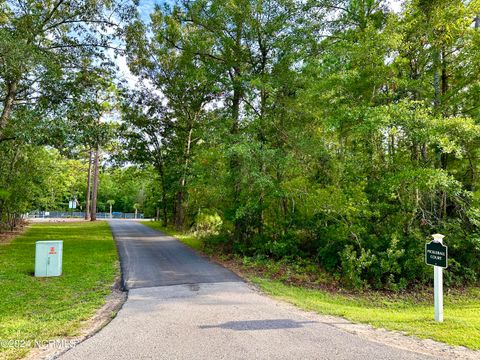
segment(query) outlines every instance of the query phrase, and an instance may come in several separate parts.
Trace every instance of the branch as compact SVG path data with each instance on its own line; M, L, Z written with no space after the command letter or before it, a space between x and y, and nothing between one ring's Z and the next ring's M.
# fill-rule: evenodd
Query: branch
M0 139L0 143L4 142L5 141L9 141L18 139L15 137L1 137Z
M41 28L48 23L48 21L52 18L54 14L58 9L64 1L65 0L59 0L55 5L52 10L47 16L43 22Z
M209 57L218 61L225 62L227 62L225 60L214 55L207 53L202 53L197 51L193 53L198 56L200 56ZM182 47L178 45L173 41L167 37L165 36L164 35L164 39L172 46L176 49L181 51L185 51L186 50Z
M119 25L113 22L105 20L88 20L77 19L73 20L63 20L59 22L55 23L48 27L42 31L46 32L57 27L65 24L82 23L86 23L103 24L115 27L119 27Z
M83 44L76 44L60 45L56 45L47 47L43 47L40 49L45 50L49 50L67 48L80 48L84 47L86 48L91 47L95 47L109 49L124 51L125 51L125 49L108 45L106 45L95 43L87 43Z
M257 116L261 118L262 117L258 110L244 97L243 100L256 114Z

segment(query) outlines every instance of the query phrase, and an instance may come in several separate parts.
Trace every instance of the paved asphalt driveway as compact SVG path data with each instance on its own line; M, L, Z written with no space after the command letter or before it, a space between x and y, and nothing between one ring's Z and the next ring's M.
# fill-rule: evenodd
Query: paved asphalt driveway
M109 222L116 240L118 249L120 254L124 285L127 290L140 288L173 285L241 281L235 274L220 266L209 262L199 256L191 249L172 237L168 236L136 222L124 222L120 220Z
M95 335L61 356L63 360L78 359L86 360L115 359L327 359L433 359L427 356L374 342L340 329L325 317L302 311L290 305L272 299L257 292L231 272L204 259L174 239L136 222L110 221L119 248L125 284L129 292L127 301L112 322Z

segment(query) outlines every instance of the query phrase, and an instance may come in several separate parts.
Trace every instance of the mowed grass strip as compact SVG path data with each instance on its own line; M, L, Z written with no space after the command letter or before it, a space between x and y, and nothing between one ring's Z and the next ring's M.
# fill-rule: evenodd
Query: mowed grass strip
M117 251L107 222L79 222L77 223L55 223L30 225L25 234L14 239L11 243L0 245L0 340L38 340L42 341L78 335L83 321L88 320L104 304L119 271ZM35 242L42 240L63 240L63 275L59 277L41 278L34 278ZM0 346L0 358L17 359L25 355L30 349L14 348L4 342L4 346Z
M457 291L448 294L448 288L443 289L446 293L444 297L444 323L438 323L434 321L433 296L424 296L425 300L419 300L418 294L404 294L390 297L385 294L372 292L345 295L321 290L308 289L298 286L286 285L279 281L249 273L246 268L245 275L266 293L273 297L289 302L303 309L323 314L343 317L353 322L366 323L378 328L401 331L422 338L428 338L456 346L463 346L476 350L480 350L480 288L471 288L461 293ZM162 228L158 222L145 222L144 224L173 236L196 250L202 250L202 242L190 234L182 234L170 228Z

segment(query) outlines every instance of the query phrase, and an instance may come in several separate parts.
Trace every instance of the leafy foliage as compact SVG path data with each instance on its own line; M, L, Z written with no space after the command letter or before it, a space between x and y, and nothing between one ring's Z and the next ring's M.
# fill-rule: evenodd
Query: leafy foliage
M102 144L111 131L110 126L100 123L100 116L109 108L105 94L113 93L111 54L122 53L121 38L125 27L134 14L134 3L129 1L109 1L17 0L19 1L0 1L0 170L0 228L6 225L13 227L24 212L35 209L60 209L68 193L73 196L72 183L78 180L73 167L81 168L78 163L67 161L53 151L51 147L58 149L64 154L82 156L82 147Z

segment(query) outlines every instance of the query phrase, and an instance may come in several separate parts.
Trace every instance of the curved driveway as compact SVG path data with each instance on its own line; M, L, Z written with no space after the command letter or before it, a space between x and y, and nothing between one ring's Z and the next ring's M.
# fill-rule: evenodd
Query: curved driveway
M151 229L137 222L111 221L110 225L115 236L121 259L125 286L129 289L128 300L113 320L98 333L64 354L61 359L101 360L105 359L318 359L433 359L424 355L374 342L339 328L335 322L348 323L343 320L305 312L285 303L274 300L259 293L229 271L203 258L171 237Z

